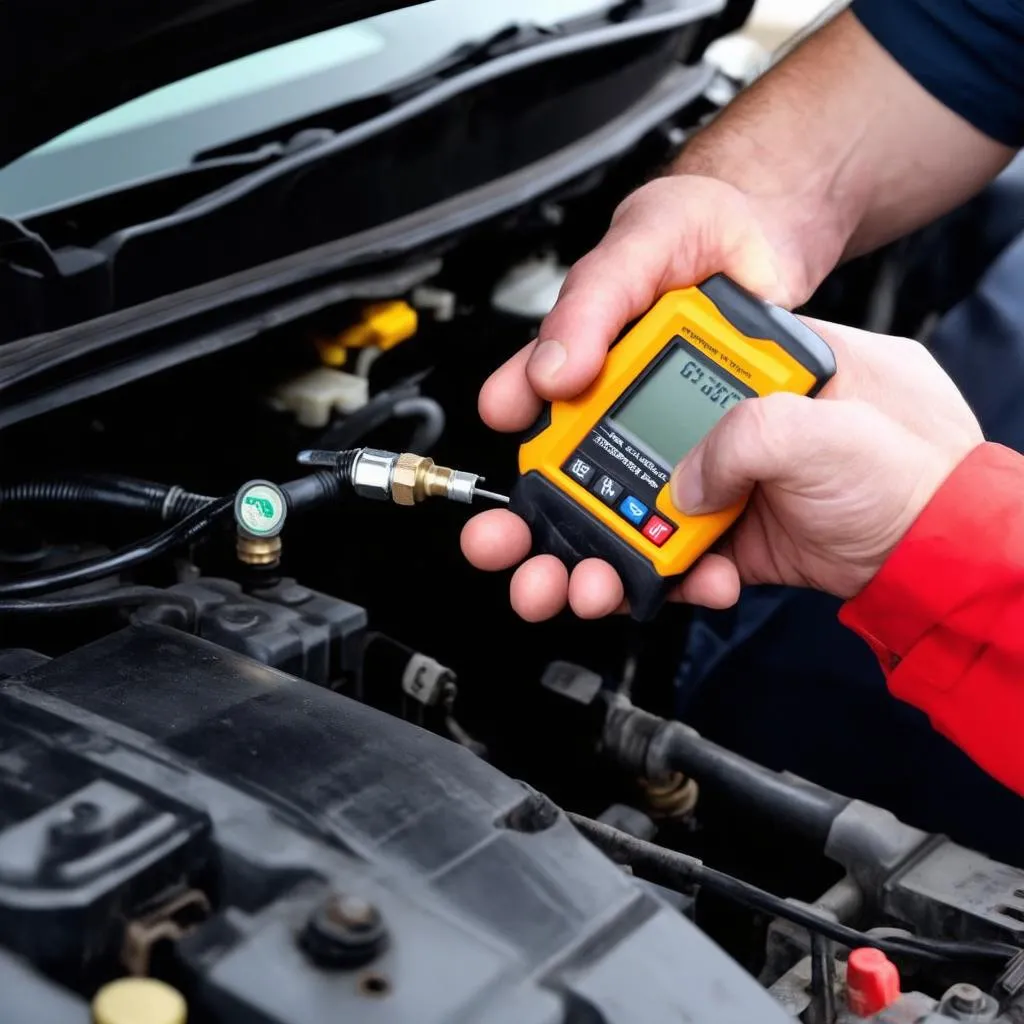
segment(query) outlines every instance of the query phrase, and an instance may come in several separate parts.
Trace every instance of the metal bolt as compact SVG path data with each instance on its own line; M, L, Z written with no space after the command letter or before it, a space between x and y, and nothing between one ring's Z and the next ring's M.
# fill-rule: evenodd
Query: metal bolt
M341 969L363 966L377 957L386 946L388 937L382 916L376 906L364 898L347 894L333 894L312 911L299 937L300 944L309 957L321 967Z
M379 917L376 908L367 900L352 896L335 896L329 900L325 909L328 919L334 923L346 927L357 929L366 928L376 923Z
M950 1006L958 1012L969 1013L974 1013L984 1010L987 1004L985 994L977 987L968 983L958 983L950 988L947 994Z

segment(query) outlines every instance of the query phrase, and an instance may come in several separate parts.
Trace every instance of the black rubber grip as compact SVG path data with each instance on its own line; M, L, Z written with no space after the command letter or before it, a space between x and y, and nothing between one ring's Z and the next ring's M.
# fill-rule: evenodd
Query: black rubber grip
M621 577L632 618L640 623L650 621L657 615L672 587L681 577L667 578L660 576L648 560L610 529L537 472L531 471L519 478L512 492L510 507L530 525L535 551L553 554L571 568L587 557L599 557L612 565Z
M826 342L793 314L754 295L724 275L716 274L700 285L699 289L716 307L725 319L747 337L774 341L786 352L815 376L817 383L809 393L811 398L836 374L836 363L834 354Z

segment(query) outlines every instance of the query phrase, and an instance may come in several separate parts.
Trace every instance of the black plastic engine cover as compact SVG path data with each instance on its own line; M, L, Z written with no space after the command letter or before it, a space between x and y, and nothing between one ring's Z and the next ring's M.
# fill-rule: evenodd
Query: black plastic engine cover
M715 1024L770 1024L790 1020L757 983L686 920L598 853L544 800L458 746L394 718L210 644L162 627L134 627L0 683L0 941L5 997L22 982L34 992L46 976L76 985L83 996L115 974L125 923L174 887L199 889L210 898L214 914L178 944L174 977L191 1003L190 1019L215 1022L416 1022ZM388 939L374 961L346 969L316 967L297 941L309 916L330 893L368 900L381 914ZM32 997L19 1004L40 1009L18 1024L81 1021L81 1004Z

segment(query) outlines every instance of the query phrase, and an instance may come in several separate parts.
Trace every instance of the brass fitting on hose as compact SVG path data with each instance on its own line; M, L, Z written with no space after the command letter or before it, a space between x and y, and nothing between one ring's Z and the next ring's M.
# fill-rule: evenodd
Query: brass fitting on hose
M396 504L409 506L419 503L429 497L442 497L468 502L472 500L473 489L477 478L471 474L436 465L431 458L410 453L400 453L394 465L391 481L391 498Z
M261 539L250 537L239 530L236 542L236 554L240 562L247 565L261 567L276 566L280 561L282 550L282 542L280 536L271 538Z
M680 773L674 773L667 777L659 779L640 779L639 784L644 793L650 815L656 819L685 819L694 813L698 799L699 791L696 781Z
M367 448L341 452L309 450L298 453L299 464L333 466L358 496L379 500L390 500L399 505L411 506L433 497L469 504L479 498L506 505L509 500L507 496L483 489L478 485L484 478L479 475L438 465L430 458L412 453L399 453Z

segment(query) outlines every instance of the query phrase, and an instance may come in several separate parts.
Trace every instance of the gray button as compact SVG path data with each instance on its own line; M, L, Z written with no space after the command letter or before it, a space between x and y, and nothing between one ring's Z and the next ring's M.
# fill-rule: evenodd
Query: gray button
M593 465L580 456L574 456L566 463L564 468L567 473L582 484L587 485L595 473L595 469Z
M624 488L622 484L607 475L602 475L597 481L592 490L601 500L610 506L615 506L618 498L622 495Z

